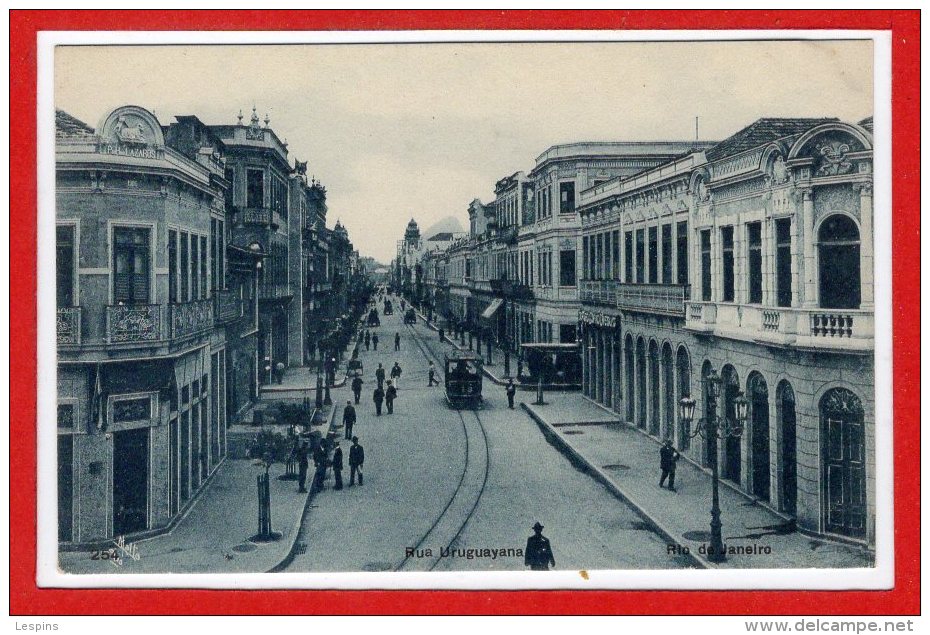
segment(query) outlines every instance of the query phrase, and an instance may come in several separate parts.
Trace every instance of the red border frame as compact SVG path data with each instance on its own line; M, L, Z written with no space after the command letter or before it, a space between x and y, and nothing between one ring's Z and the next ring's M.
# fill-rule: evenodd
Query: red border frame
M17 228L17 240L11 242L10 405L12 417L10 432L10 611L12 615L101 614L101 607L117 607L126 614L355 614L732 614L918 614L920 609L920 489L912 482L920 472L919 449L919 266L919 191L920 11L277 11L18 11L10 11L11 225ZM104 27L108 30L391 30L438 29L862 29L892 31L893 291L894 316L893 357L896 395L894 404L895 588L889 591L730 591L418 591L370 591L84 590L41 589L36 586L36 251L36 37L40 30L94 30Z

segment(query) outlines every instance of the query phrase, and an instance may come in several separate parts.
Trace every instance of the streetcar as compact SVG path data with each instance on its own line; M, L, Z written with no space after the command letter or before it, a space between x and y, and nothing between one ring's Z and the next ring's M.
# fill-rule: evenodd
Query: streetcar
M393 315L393 305L391 301L389 300L385 300L384 303L384 315Z
M413 308L409 308L406 312L404 318L404 324L416 324L416 316L415 312Z
M377 309L372 308L369 313L367 321L369 327L375 327L380 326L380 320Z
M483 375L482 370L483 362L482 357L469 351L451 351L445 355L444 372L446 395L447 402L454 408L477 407L482 403L482 383Z

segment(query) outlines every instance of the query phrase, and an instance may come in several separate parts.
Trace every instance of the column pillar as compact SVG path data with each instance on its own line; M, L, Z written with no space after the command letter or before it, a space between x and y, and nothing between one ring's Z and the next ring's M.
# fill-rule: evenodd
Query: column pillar
M811 189L806 188L802 190L803 242L803 256L804 268L803 275L804 283L803 306L809 308L815 308L818 303L818 293L816 275L816 257L814 239L814 208Z
M861 309L872 309L874 305L873 270L873 246L874 242L872 218L873 214L873 197L871 184L861 184L859 188L860 200L860 253Z

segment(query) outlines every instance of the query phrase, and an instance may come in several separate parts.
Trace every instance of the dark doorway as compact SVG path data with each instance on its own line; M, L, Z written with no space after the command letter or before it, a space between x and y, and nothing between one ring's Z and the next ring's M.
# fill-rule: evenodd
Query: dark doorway
M116 432L113 435L113 527L114 535L121 535L143 530L147 528L148 450L148 427Z
M736 436L726 436L724 443L725 451L722 476L727 479L737 484L741 484L741 438ZM724 417L731 422L735 422L736 418L735 405L735 399L740 394L739 380L735 370L732 366L726 365L721 375L724 401Z
M634 408L635 401L634 396L634 364L633 341L629 336L625 339L624 352L625 384L626 414L626 418L628 422L633 422L635 417Z
M863 412L860 400L849 390L838 388L830 391L821 399L820 409L822 421L824 464L823 480L826 493L825 526L827 531L853 537L864 537L866 526L865 459Z
M648 353L649 375L649 413L650 417L649 422L649 433L654 436L660 436L660 402L659 385L660 381L659 358L658 346L654 339L649 343Z
M830 217L824 221L819 230L819 265L820 307L825 308L858 309L861 301L860 274L860 242L858 229L853 220L844 215L837 214Z
M647 376L646 369L646 349L644 340L640 338L637 343L636 355L637 403L637 412L636 425L641 428L645 428L647 424L646 381Z
M58 435L57 447L58 465L58 541L71 541L73 529L73 438L71 434Z
M761 375L753 374L750 378L748 386L752 419L751 430L752 474L753 478L752 487L753 494L762 500L768 501L770 497L770 461L769 406L767 384Z
M781 387L780 396L781 442L782 464L782 511L791 515L796 515L797 490L796 422L795 401L793 389L789 383L784 382Z

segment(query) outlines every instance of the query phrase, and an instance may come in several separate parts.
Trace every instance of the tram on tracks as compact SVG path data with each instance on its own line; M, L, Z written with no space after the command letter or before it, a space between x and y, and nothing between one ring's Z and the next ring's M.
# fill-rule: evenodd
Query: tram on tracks
M469 351L451 351L444 356L444 372L447 403L453 408L480 407L483 401L482 393L483 363L481 356Z

